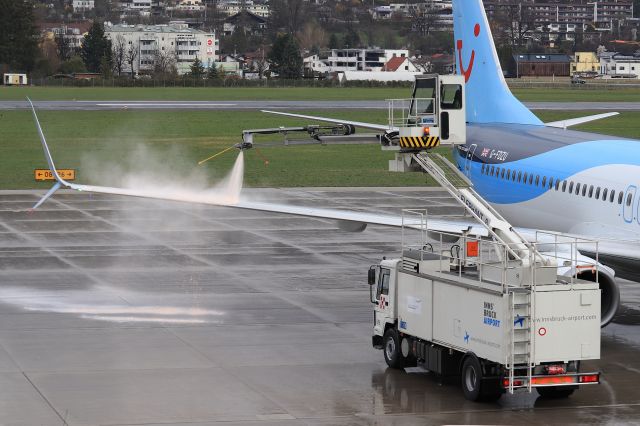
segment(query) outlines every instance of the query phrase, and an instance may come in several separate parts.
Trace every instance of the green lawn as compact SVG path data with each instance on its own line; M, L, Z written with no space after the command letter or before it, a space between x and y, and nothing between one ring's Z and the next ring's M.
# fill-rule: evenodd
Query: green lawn
M388 98L410 97L410 88L313 88L309 87L295 88L242 88L220 87L198 88L131 88L73 87L10 87L0 86L0 100L23 100L27 95L33 100L133 100L166 101L174 100L189 101L199 101L222 100L226 101L243 100L379 100L383 101Z
M410 97L410 88L240 88L114 88L92 87L81 88L77 87L10 87L0 86L0 100L23 100L27 95L34 100L154 100L159 101L182 100L202 101L215 100L233 101L238 100L379 100L383 103L385 99ZM630 88L602 89L572 88L551 89L545 88L534 88L512 89L516 96L525 101L565 101L569 102L588 101L640 101L640 88Z
M239 141L242 129L295 125L304 122L248 111L121 111L40 111L39 115L58 168L77 168L80 182L107 185L118 185L133 172L161 181L173 178L208 185L221 179L231 166L236 156L233 150L199 167L197 162ZM246 157L245 186L264 187L324 186L401 186L424 185L426 180L422 174L403 174L387 172L387 162L394 155L383 151L376 145L308 146L264 147L248 151ZM46 167L30 111L0 111L0 189L47 188L51 183L34 182L33 169ZM620 116L581 126L585 130L640 138L640 112L627 112ZM333 116L363 121L385 123L387 111L334 111ZM546 121L586 115L590 112L555 112L543 111L538 114ZM256 147L282 138L278 136L257 137ZM327 115L326 111L306 111L311 114Z

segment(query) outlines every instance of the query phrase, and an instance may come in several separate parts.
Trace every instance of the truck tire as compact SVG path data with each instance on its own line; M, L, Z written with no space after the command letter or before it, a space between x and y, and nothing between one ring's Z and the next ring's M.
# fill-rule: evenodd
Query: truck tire
M467 400L474 401L479 401L481 397L482 369L478 359L474 356L469 356L464 359L461 371L461 382L464 395Z
M389 328L385 333L383 339L383 351L385 360L388 366L395 369L403 369L405 365L405 360L402 355L400 347L400 340L397 332L394 328Z
M547 399L557 399L566 398L570 396L576 390L576 386L553 386L549 387L536 387L536 390L540 397Z

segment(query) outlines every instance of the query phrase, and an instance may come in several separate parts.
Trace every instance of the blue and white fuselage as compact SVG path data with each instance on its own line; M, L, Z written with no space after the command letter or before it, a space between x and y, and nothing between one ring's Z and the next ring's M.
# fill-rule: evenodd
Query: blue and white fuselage
M582 132L532 125L506 124L469 124L467 144L454 150L454 156L459 169L473 181L475 190L501 212L512 225L580 234L616 237L624 236L636 240L640 232L640 197L636 186L640 183L640 141L611 137Z

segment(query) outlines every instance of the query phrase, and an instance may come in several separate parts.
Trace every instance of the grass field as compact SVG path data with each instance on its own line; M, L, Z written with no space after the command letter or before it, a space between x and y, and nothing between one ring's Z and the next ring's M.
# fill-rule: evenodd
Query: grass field
M220 180L236 158L233 150L199 167L196 162L240 141L241 129L304 124L296 120L248 111L128 111L84 112L40 111L39 117L59 168L74 168L78 170L80 182L119 186L132 173L140 173L159 181L170 178L210 183ZM404 186L429 184L421 174L401 174L387 172L387 161L394 156L375 145L355 145L327 146L313 146L265 147L248 151L246 157L245 185L257 187L330 186ZM0 112L0 189L45 188L52 184L33 181L33 169L47 167L29 110ZM615 117L581 126L582 130L640 138L640 112L628 112ZM336 117L384 123L386 118L385 111L344 111L333 113ZM546 121L585 115L589 112L559 112L541 111L538 115ZM257 138L258 144L281 139L277 136ZM327 112L307 111L326 116Z
M410 89L406 88L228 88L113 88L91 87L84 88L72 87L8 87L0 86L0 100L23 100L27 95L34 100L181 100L203 101L212 100L376 100L382 101L389 98L401 98L410 96ZM568 88L564 89L532 88L512 89L516 96L523 101L563 101L568 102L591 101L605 102L618 101L640 101L640 87L630 87L632 88L602 89Z

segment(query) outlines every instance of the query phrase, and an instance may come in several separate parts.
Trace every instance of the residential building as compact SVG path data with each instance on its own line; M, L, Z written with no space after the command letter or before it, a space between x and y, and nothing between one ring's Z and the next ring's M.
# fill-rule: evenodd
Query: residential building
M105 35L114 42L120 35L124 38L127 48L135 48L138 54L134 66L134 73L139 74L147 74L151 73L160 57L169 58L174 61L179 74L186 74L197 57L201 60L205 68L212 66L218 60L219 42L215 34L190 28L183 22L173 22L168 25L105 25Z
M615 52L604 52L600 54L600 73L603 78L639 78L640 74L640 52L633 55L626 55Z
M560 0L556 1L548 0L544 1L536 0L484 0L485 9L490 20L513 17L521 22L529 22L542 31L553 32L561 32L564 25L571 25L565 28L569 32L579 28L583 31L588 28L592 28L597 31L606 31L611 32L621 22L633 17L633 0ZM510 9L511 13L504 13Z
M54 40L59 37L62 36L71 51L76 52L80 49L84 36L86 35L91 25L91 21L84 21L86 22L70 23L66 24L60 23L46 23L40 24L40 30L42 39Z
M408 57L408 50L404 49L380 49L372 48L370 49L332 49L328 54L326 58L322 60L330 70L330 72L353 71L380 71L384 65L392 58L396 56L401 57Z
M569 76L571 59L568 55L562 54L526 53L524 54L514 54L513 58L516 64L516 77L561 76Z
M73 0L72 5L74 13L75 12L83 12L91 10L93 10L95 6L94 1L95 0Z
M240 30L247 35L259 35L263 34L267 27L267 19L252 13L246 10L243 10L236 14L228 17L224 20L223 27L223 31L224 35L232 35L236 30Z
M600 60L595 52L575 52L574 59L571 63L570 75L572 76L576 75L581 76L596 76L600 71Z
M128 14L133 13L138 14L142 16L149 16L151 13L154 0L119 0L119 7L120 11L124 14Z
M394 56L385 63L381 70L385 72L422 72L408 57L402 56Z
M198 12L205 10L205 5L202 0L179 0L173 10L183 11Z
M254 15L264 18L268 18L270 14L270 11L268 3L260 2L252 0L223 0L217 5L220 12L229 16L238 14L240 11L244 10Z

